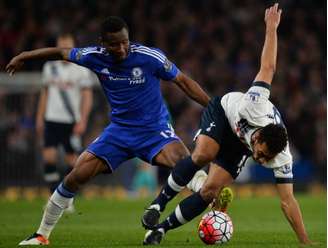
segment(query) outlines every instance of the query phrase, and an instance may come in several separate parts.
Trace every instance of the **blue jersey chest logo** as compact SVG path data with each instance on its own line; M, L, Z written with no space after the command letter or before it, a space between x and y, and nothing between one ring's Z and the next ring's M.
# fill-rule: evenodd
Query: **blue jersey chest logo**
M107 82L109 81L115 84L116 83L127 85L127 86L132 85L145 84L146 80L143 70L139 67L135 67L133 68L120 73L116 73L112 72L107 68L103 68L101 71L101 78L102 80Z

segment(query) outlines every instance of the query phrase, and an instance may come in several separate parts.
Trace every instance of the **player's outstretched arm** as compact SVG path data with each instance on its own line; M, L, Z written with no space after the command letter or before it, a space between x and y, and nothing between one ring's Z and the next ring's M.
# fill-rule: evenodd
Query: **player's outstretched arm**
M309 239L305 229L301 212L299 205L293 194L293 184L289 183L285 183L283 184L277 184L277 188L280 198L281 203L281 207L283 211L285 216L289 222L296 234L300 243L303 244L312 244L312 243Z
M11 75L21 68L24 64L25 61L36 59L57 60L68 60L69 53L71 49L52 47L54 48L43 48L30 51L25 51L21 53L13 58L11 60L7 66L6 67L6 71Z
M197 82L190 78L188 76L181 72L179 72L177 76L173 80L178 86L181 89L192 99L200 104L205 107L207 106L210 99L210 98L207 94L200 86Z
M269 8L265 10L265 14L266 32L264 45L262 50L261 59L261 64L260 69L254 81L262 81L271 84L276 67L277 53L277 29L280 22L280 18L282 11L281 9L278 9L278 2Z

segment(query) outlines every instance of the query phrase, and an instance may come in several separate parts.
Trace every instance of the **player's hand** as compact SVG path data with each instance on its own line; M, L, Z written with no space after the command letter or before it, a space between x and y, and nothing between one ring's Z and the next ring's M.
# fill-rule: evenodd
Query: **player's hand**
M24 64L23 60L21 59L20 55L18 55L11 59L11 60L8 64L5 69L6 69L6 73L7 71L10 75L11 77L15 72L15 71L19 70Z
M281 9L278 9L278 3L275 4L267 9L266 8L265 15L265 21L267 29L272 29L274 30L278 28L280 21L280 19L282 11Z
M86 128L86 123L82 122L79 122L75 124L73 129L73 133L76 135L80 136L85 132Z

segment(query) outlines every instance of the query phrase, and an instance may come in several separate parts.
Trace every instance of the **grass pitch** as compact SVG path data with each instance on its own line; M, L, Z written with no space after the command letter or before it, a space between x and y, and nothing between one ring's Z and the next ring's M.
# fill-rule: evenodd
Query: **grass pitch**
M131 200L99 199L87 200L83 198L77 198L75 204L77 211L73 214L65 214L60 220L50 238L51 247L142 247L142 242L145 232L140 223L140 219L144 208L151 200ZM234 233L230 242L222 247L247 247L254 248L259 247L263 248L280 247L299 247L295 235L281 212L278 198L263 197L259 198L235 199L229 211L234 225ZM12 202L0 200L0 248L16 247L18 243L36 230L40 221L45 200L41 199L29 202L24 200ZM305 224L311 239L319 243L314 247L326 247L327 226L326 203L326 195L318 196L297 195L304 217ZM198 237L197 227L200 216L193 221L168 233L165 237L160 246L173 248L178 247L205 247ZM170 204L162 217L166 216L174 207L179 199Z

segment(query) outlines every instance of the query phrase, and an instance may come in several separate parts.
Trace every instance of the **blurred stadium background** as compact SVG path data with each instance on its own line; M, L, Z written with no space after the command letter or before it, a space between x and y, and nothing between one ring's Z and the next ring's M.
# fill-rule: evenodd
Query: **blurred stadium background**
M264 1L250 0L246 1L228 0L183 1L117 0L113 1L47 0L0 0L0 142L0 195L10 197L20 197L25 189L35 189L40 190L44 188L40 150L41 141L35 138L35 112L41 86L40 73L44 62L31 62L26 64L23 72L11 77L4 73L4 67L12 57L22 51L55 45L56 35L63 32L73 32L79 47L97 43L99 22L108 15L119 15L127 21L130 28L131 40L161 48L178 67L198 81L211 95L222 95L230 91L245 91L253 80L258 69L261 49L264 41L264 26L263 17L264 9L273 1ZM326 58L326 2L309 0L284 0L279 2L284 11L279 31L278 66L272 89L271 99L280 111L288 129L294 161L295 187L301 191L325 191L327 154L326 137L326 104L327 75ZM114 175L99 177L92 185L117 187L122 194L131 195L144 186L152 193L167 176L168 171L160 169L156 170L143 166L140 161L132 160L123 165ZM197 129L201 108L170 83L162 83L163 94L170 109L176 132L191 149L193 135ZM85 145L91 142L109 122L108 117L109 108L97 83L94 85L94 103L88 129L83 139ZM270 183L273 179L272 172L254 164L246 167L237 184L247 190L249 185Z

